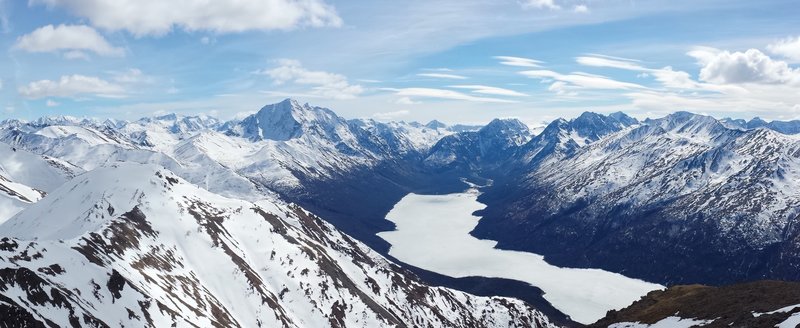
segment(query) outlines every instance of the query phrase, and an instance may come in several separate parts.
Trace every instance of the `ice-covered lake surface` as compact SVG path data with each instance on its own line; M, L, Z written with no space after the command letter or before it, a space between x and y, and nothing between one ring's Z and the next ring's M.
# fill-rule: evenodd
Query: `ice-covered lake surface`
M577 322L589 324L603 317L608 310L626 307L649 291L665 288L660 285L626 277L622 275L598 269L562 268L548 264L541 256L533 253L495 249L496 241L478 239L468 234L478 223L480 218L471 214L485 206L477 201L478 191L470 190L463 193L443 195L427 195L409 194L396 204L386 217L396 224L396 230L377 234L392 245L389 254L402 261L418 267L452 277L484 276L511 279L527 282L543 290L547 301Z

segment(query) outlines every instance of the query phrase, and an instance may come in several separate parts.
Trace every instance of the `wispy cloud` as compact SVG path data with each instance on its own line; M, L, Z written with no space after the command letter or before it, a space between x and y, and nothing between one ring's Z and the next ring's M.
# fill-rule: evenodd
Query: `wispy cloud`
M29 83L29 84L18 89L19 94L26 98L35 99L50 97L72 97L89 95L101 97L109 97L114 98L123 97L126 92L122 86L93 76L75 75L62 76L58 81L48 80L41 80Z
M108 72L113 76L113 81L123 84L129 84L150 83L154 83L155 79L152 77L143 73L140 69L134 68L128 68L130 69L119 71L112 71Z
M688 72L680 71L676 71L670 65L662 68L649 68L642 65L640 61L631 59L610 56L596 55L576 57L576 62L584 66L613 68L638 72L637 77L642 78L652 76L665 87L669 88L682 89L696 91L720 92L725 91L733 91L741 88L733 86L725 86L695 81ZM700 51L697 47L695 51ZM695 54L700 56L699 52Z
M590 56L584 56L576 57L576 62L581 65L587 66L598 67L608 67L629 70L645 70L645 68L640 65L638 61L616 57L605 56L599 55L594 55Z
M526 94L512 90L503 88L481 85L451 85L450 88L463 89L471 90L474 93L503 96L512 96L514 97L527 96Z
M536 8L557 9L561 9L560 5L556 4L555 0L519 0L519 2L523 8Z
M419 73L421 74L416 74L421 77L425 77L443 79L455 79L460 80L467 79L467 77L465 76L453 74L439 73Z
M6 34L9 33L10 29L10 24L7 11L6 4L6 0L0 0L0 33Z
M385 89L389 91L394 91L396 95L401 97L445 99L455 100L459 100L475 102L502 103L513 103L514 101L496 98L486 97L478 97L463 93L445 89L425 88L403 88L401 89Z
M258 71L255 73L266 75L270 77L276 85L282 85L288 83L292 83L300 85L309 85L313 86L310 93L328 98L341 99L351 99L364 92L364 88L359 85L354 85L350 84L344 75L320 71L314 71L306 69L298 60L282 59L277 61L278 66L271 69Z
M608 77L580 72L576 72L568 74L563 74L548 70L529 70L520 72L519 73L525 76L542 80L550 79L559 82L558 87L561 89L574 89L572 90L583 89L615 90L645 89L646 87L634 83L619 81Z
M372 117L379 120L394 120L404 116L406 116L410 114L410 110L397 110L399 111L385 112L381 112L373 114Z
M420 103L422 102L412 100L411 98L407 97L400 97L394 101L394 103L404 105L415 105Z
M496 56L492 58L500 60L500 64L509 66L524 67L540 67L544 62L537 60L528 58L509 56Z

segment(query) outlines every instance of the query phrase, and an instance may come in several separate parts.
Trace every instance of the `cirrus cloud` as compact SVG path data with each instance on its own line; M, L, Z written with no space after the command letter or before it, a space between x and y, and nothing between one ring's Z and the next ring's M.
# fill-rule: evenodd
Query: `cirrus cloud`
M554 0L522 0L519 2L523 8L535 8L539 9L543 8L552 9L561 9L561 6L557 5Z
M485 94L489 95L510 96L520 97L521 96L527 96L526 94L522 93L512 90L503 88L481 85L451 85L450 88L463 89L471 90L474 93Z
M59 80L55 81L51 80L41 80L29 83L27 86L23 86L18 89L19 94L24 97L30 99L36 99L50 97L59 97L64 98L85 95L91 95L101 97L116 98L123 97L126 93L124 88L117 84L96 77L80 75L71 75L61 76Z
M456 79L460 80L467 79L467 77L459 75L454 74L436 73L421 73L416 75L423 77L437 78L444 79Z
M548 70L531 70L518 72L525 76L542 80L548 79L561 82L558 87L560 90L571 89L587 89L610 90L620 89L624 90L633 89L646 89L641 85L628 82L618 81L604 76L580 72L576 72L568 74L563 74Z
M500 64L509 66L526 67L541 67L542 61L537 60L528 58L509 56L493 56L494 59L500 60Z
M276 85L282 85L289 82L301 85L309 85L313 86L311 93L323 97L337 99L351 99L364 92L364 88L359 85L353 85L348 82L347 78L343 75L321 71L314 71L306 69L300 61L288 59L282 59L277 61L279 66L271 69L258 71L255 73L266 75L270 77Z
M477 102L498 103L513 103L516 101L487 97L479 97L455 91L442 89L428 88L404 88L400 89L384 89L388 91L394 91L397 96L415 98L431 98L440 99L457 100Z

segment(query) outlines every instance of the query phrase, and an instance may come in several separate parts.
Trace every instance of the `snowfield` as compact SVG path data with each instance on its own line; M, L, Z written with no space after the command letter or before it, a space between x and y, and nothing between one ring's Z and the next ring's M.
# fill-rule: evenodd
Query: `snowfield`
M704 320L688 319L672 316L661 320L651 325L634 322L635 323L627 322L613 324L607 328L688 328L706 325L714 320Z
M378 234L392 245L389 254L408 264L452 277L462 277L477 276L503 278L524 281L545 291L544 299L579 323L588 324L602 318L608 310L626 307L650 291L665 288L660 285L626 277L619 274L597 269L562 268L548 264L542 256L532 253L494 249L495 241L477 239L469 234L481 218L471 214L485 206L477 201L478 193L475 189L464 193L443 195L427 195L409 194L396 204L386 218L396 224L396 230Z

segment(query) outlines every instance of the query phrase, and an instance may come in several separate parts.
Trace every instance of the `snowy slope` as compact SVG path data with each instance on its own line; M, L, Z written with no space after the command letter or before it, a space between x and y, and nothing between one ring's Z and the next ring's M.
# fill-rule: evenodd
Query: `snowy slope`
M424 159L426 166L434 168L448 168L459 167L469 170L478 171L486 167L494 167L507 161L517 148L531 140L532 134L526 125L517 119L495 119L477 131L463 132L443 137L429 150Z
M33 154L21 149L16 149L4 143L0 143L0 222L7 220L15 214L25 208L30 204L39 200L48 192L59 186L82 170L67 163L56 159Z
M781 239L787 221L799 214L800 196L800 138L785 135L766 129L761 129L744 132L728 129L711 117L682 113L677 113L628 132L619 133L592 145L568 161L555 162L537 172L537 182L553 184L563 191L551 206L561 206L565 203L573 203L579 199L603 198L603 206L626 204L642 207L691 195L679 201L681 207L706 213L715 218L722 233L738 233L754 247L762 247ZM747 220L747 224L742 227L742 220Z
M711 117L682 112L615 132L585 146L574 149L571 155L551 157L523 174L509 179L520 183L506 185L497 194L511 195L488 209L490 219L482 221L477 230L477 236L496 238L506 247L541 252L561 265L596 266L665 284L700 282L714 284L761 278L797 279L800 266L797 220L800 213L800 138L763 128L748 130L732 129Z
M275 201L263 201L258 204L218 196L192 185L168 171L157 166L125 163L97 169L75 178L0 227L5 237L0 242L0 298L5 309L16 313L15 319L23 325L45 322L65 327L77 322L88 325L138 327L186 326L299 327L382 327L386 326L535 327L550 326L540 313L513 299L477 297L444 288L424 286L417 278L300 208Z

